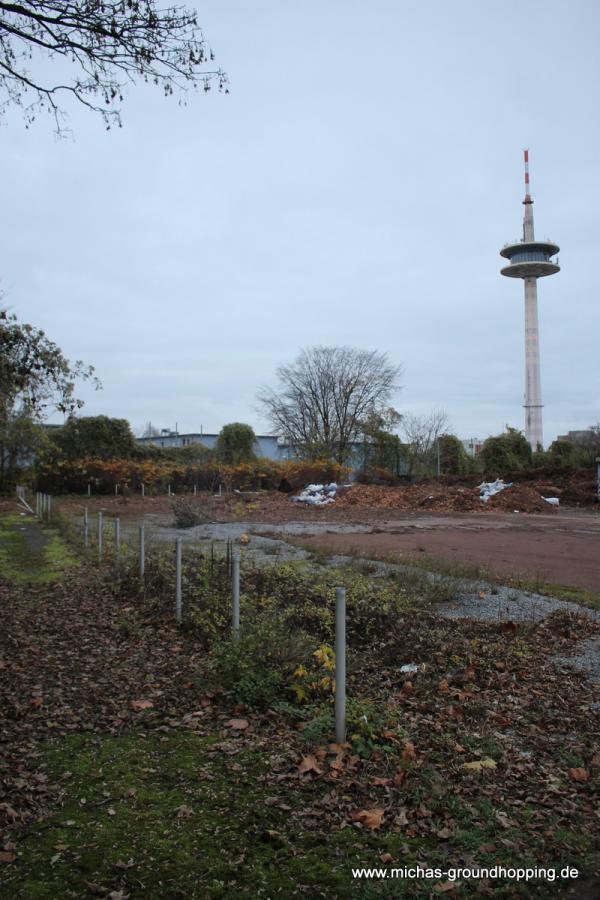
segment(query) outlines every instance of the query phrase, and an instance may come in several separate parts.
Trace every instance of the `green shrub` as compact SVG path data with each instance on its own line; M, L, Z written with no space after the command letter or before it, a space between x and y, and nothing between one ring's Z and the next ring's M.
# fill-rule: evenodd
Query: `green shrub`
M485 474L489 476L496 476L506 473L514 472L530 468L532 461L532 448L523 434L516 429L508 427L506 433L486 439L481 450L480 457L484 467Z
M237 465L241 463L254 461L256 457L254 450L256 442L256 436L251 426L243 423L236 422L223 426L218 436L215 449L217 458L226 465Z
M245 621L238 640L233 640L229 637L216 643L201 666L203 685L207 681L215 689L220 690L233 701L255 707L266 707L276 700L292 696L294 672L309 660L316 642L303 631L291 631L285 621L274 613L261 613Z

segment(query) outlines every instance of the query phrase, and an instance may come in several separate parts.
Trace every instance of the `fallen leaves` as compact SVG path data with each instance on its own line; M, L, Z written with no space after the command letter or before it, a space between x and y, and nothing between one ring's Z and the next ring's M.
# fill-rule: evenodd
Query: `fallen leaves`
M416 751L413 743L409 741L405 743L404 747L401 754L401 764L405 767L407 767L416 761Z
M195 813L191 807L185 805L181 805L175 809L175 811L177 818L187 818L193 815Z
M313 755L306 755L302 760L298 766L298 770L301 775L313 772L316 774L322 774L322 771L315 756Z
M487 770L492 770L496 769L497 765L494 759L486 758L484 759L462 764L460 767L463 770L475 772L481 772Z
M229 728L235 731L243 731L249 728L249 722L247 719L239 718L232 718L224 723L224 727Z
M589 781L590 776L590 772L586 769L581 767L569 768L569 776L573 781L581 783Z
M154 707L153 701L146 699L141 699L137 700L130 700L130 707L134 710L139 711L147 709Z
M371 809L364 809L353 813L351 817L352 821L360 823L363 826L372 830L378 830L382 825L385 814L385 809L381 807L376 807Z

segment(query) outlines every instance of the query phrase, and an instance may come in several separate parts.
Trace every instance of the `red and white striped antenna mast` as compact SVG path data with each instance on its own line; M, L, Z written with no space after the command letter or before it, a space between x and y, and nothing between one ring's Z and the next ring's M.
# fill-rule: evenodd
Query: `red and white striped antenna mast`
M525 189L525 197L522 203L525 205L523 225L523 241L534 241L534 227L532 206L533 202L530 192L529 163L529 150L524 148L524 167Z
M526 204L530 204L533 203L530 193L529 161L529 150L524 148L524 165L525 187L525 198L523 202Z

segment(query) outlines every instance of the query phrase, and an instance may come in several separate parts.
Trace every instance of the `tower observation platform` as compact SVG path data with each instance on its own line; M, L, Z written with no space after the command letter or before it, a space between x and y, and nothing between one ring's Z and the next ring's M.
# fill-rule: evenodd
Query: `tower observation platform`
M516 243L504 245L499 254L510 261L510 265L501 268L501 274L512 278L543 277L557 273L560 269L559 264L550 258L557 254L560 248L556 244L544 241L521 241Z
M529 183L528 150L524 150L525 174L525 189L523 231L523 240L504 245L499 254L510 262L501 269L501 274L508 277L524 279L525 327L525 435L533 450L543 445L541 385L537 299L537 279L560 272L559 262L552 259L559 251L559 246L550 241L540 241L535 239L532 205L533 201L530 194Z

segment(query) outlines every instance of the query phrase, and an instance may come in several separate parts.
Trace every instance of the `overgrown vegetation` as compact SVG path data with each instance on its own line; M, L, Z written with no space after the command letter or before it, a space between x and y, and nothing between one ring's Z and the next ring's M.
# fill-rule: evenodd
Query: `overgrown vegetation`
M120 493L139 492L143 483L148 492L166 493L169 484L173 492L200 490L215 491L220 483L228 490L236 489L243 490L276 489L284 477L294 488L313 481L342 482L348 477L348 469L326 460L310 462L296 461L276 461L264 459L233 465L226 465L213 458L203 461L173 461L165 458L141 460L84 458L76 460L62 460L43 458L37 467L39 489L54 493L85 493L90 484L94 493L114 494L116 486Z
M560 613L537 625L445 621L424 605L417 585L347 569L319 574L302 567L243 568L240 641L231 642L229 557L184 555L185 622L178 628L173 619L173 563L170 552L151 552L142 584L133 555L123 561L119 583L113 568L77 567L59 583L11 587L0 581L4 628L0 635L0 703L4 756L0 765L1 895L32 900L92 894L104 898L267 896L385 897L390 883L352 879L351 867L427 865L445 870L462 865L575 866L584 880L600 875L600 859L591 811L599 768L588 685L582 677L556 676L551 655L566 653L598 629L590 621ZM459 884L441 876L393 881L394 897L475 896L482 890L500 898L563 897L567 882L466 879ZM333 744L333 586L346 585L348 605L348 741Z

